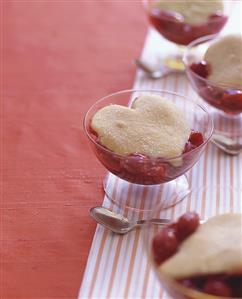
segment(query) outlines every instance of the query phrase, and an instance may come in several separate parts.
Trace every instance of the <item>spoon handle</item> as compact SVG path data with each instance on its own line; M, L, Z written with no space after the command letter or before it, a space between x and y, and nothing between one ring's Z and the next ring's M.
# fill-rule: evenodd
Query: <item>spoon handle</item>
M163 218L159 219L160 218L152 218L154 219L147 220L141 219L143 220L138 220L136 224L136 226L140 226L145 224L145 223L149 222L153 224L160 225L165 225L172 222L172 220ZM205 222L205 220L200 220L200 224L206 223Z
M154 219L147 220L141 219L143 220L138 220L136 224L138 225L142 225L148 222L150 222L154 224L160 225L164 225L171 222L171 220L163 218L160 219L156 218L152 218Z

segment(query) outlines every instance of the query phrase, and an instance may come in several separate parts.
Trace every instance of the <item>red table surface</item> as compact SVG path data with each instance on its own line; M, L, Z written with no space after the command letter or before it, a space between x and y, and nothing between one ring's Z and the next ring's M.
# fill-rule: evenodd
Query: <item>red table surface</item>
M76 298L77 296L95 228L95 223L89 216L89 207L102 203L103 195L101 185L105 170L96 159L90 149L86 138L82 130L82 120L85 112L91 104L104 95L120 90L132 87L135 71L132 60L140 54L147 26L144 13L139 1L100 1L1 1L1 39L3 47L1 54L1 186L0 275L0 299L17 298Z

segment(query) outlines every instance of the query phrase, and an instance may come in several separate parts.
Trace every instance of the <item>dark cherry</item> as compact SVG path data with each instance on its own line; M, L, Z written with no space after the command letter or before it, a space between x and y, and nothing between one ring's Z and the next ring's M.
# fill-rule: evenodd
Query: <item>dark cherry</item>
M191 70L201 77L206 78L207 78L210 73L210 68L209 64L208 64L204 61L202 61L198 63L192 63L190 66Z
M188 141L193 145L196 147L200 146L204 141L203 135L199 132L195 132L195 131L191 133Z
M183 153L186 153L192 150L201 145L204 141L203 135L199 132L194 131L190 133L189 139L185 145L185 147Z
M206 281L204 286L203 289L204 292L209 294L224 297L228 297L232 296L232 292L230 287L229 286L225 281L218 279L211 278Z
M147 156L139 153L134 153L127 156L127 159L124 159L122 165L127 172L137 175L135 174L141 174L145 175L148 171L149 167L149 161Z
M162 263L167 259L173 255L178 249L179 243L196 230L199 224L199 215L194 212L188 212L179 218L177 222L172 223L168 225L153 238L152 247L155 261L158 265Z
M152 245L155 261L158 265L160 264L173 255L177 251L178 247L178 243L174 230L167 228L165 228L161 231L154 237Z
M177 224L177 229L179 241L182 241L194 232L195 232L198 227L200 223L199 220L199 216L197 213L193 212L187 212L178 219Z

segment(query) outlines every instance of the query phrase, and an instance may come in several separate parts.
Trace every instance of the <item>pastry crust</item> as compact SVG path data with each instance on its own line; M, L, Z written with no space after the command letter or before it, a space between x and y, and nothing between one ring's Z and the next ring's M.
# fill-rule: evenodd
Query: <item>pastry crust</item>
M229 213L213 217L204 224L200 225L196 232L195 232L182 243L178 252L159 267L159 271L164 274L176 279L192 277L198 275L205 275L210 274L242 272L242 214L233 214Z
M189 138L191 131L189 125L182 112L175 104L157 95L151 95L144 94L134 101L131 108L112 104L101 109L96 113L92 119L91 126L94 131L98 134L100 143L117 154L127 155L136 153L143 154L151 158L171 158L181 155L184 149L185 144Z
M242 87L242 36L238 34L232 34L224 37L213 43L207 50L205 54L204 59L211 67L211 73L207 79L214 83Z
M182 16L183 16L185 22L191 24L196 24L203 23L208 21L209 16L213 15L214 13L223 12L223 1L219 0L212 1L190 0L180 0L173 1L161 0L155 5L164 11L168 11L178 13Z

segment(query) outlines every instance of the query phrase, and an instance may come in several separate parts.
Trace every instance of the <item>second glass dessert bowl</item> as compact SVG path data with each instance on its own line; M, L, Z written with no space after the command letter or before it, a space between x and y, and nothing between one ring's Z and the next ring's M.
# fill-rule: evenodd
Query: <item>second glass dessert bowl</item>
M201 37L214 34L219 33L227 22L230 9L230 5L227 0L223 2L224 9L223 12L219 11L213 11L213 3L205 2L198 3L201 7L192 8L190 15L190 18L199 14L199 9L204 9L203 4L205 4L205 10L210 4L211 8L211 15L208 16L207 20L200 21L192 23L187 22L181 14L172 10L172 1L150 0L143 0L144 7L148 15L151 26L162 36L168 41L172 43L177 46L172 49L172 44L169 47L169 55L164 58L163 63L170 68L180 70L184 70L184 66L182 62L182 56L186 46L193 41ZM174 7L178 5L185 6L182 2L179 4L179 1L173 1ZM185 3L185 5L189 5L188 8L193 5L197 5L196 1L188 3ZM166 1L165 6L169 5L166 10L159 6Z
M227 84L216 84L210 81L207 77L210 71L210 67L204 60L204 56L207 50L220 36L218 34L197 39L188 46L184 54L183 60L186 70L187 75L194 89L201 98L209 105L208 108L214 122L214 132L213 139L218 146L229 153L234 154L241 152L242 136L242 86L234 86Z
M84 129L93 150L96 156L106 169L110 172L104 180L104 190L109 199L119 206L137 211L150 211L158 203L163 202L163 207L166 208L174 205L185 197L190 191L187 179L184 174L197 162L211 137L213 130L213 122L206 109L194 102L178 94L166 91L142 90L125 90L106 96L95 103L87 112L84 119ZM158 95L167 100L172 102L180 109L187 120L191 129L191 135L185 146L182 154L171 158L159 157L161 158L150 158L138 152L127 155L120 155L110 150L100 143L98 136L91 127L91 121L96 112L105 107L112 104L130 107L135 99L141 95ZM119 185L120 191L114 195L113 190L114 186L110 187L111 181ZM128 197L128 192L133 195ZM136 192L130 192L131 189Z

